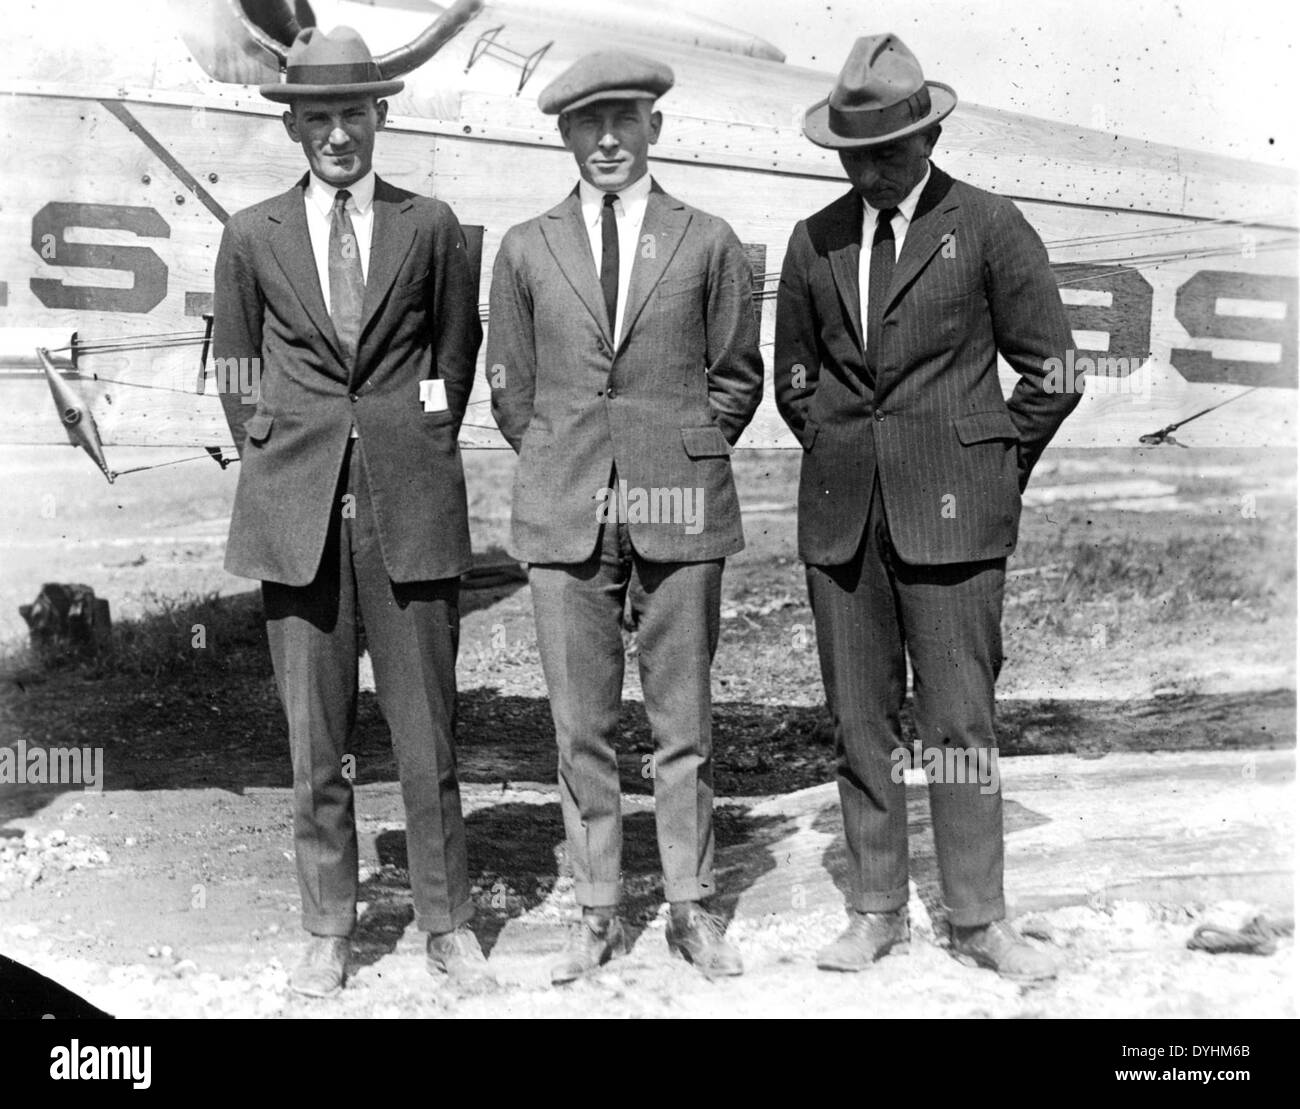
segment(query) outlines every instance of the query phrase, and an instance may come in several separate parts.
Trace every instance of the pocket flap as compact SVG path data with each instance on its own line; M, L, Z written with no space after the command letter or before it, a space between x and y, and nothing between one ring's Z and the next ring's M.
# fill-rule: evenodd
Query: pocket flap
M258 442L264 441L268 437L272 427L274 418L270 413L259 412L250 417L244 426L245 433L248 439Z
M714 457L728 457L732 452L721 429L715 425L682 428L681 432L685 450L690 458Z
M1003 409L998 411L989 411L970 413L954 419L953 424L960 441L967 445L990 440L1017 440L1020 436L1007 411Z
M697 273L681 278L665 278L658 283L657 292L661 298L670 298L695 293L704 285L704 277L702 273Z
M400 299L405 297L417 295L425 291L428 281L430 271L426 270L415 278L393 286L391 294L392 299Z

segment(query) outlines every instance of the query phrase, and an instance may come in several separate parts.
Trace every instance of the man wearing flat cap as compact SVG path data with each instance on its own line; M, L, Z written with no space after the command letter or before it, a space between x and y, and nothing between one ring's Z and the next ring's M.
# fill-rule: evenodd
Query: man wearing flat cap
M312 938L289 983L300 994L330 997L343 986L357 903L358 859L349 749L357 708L359 636L362 626L374 666L376 689L396 750L406 815L407 854L417 927L428 934L428 969L467 980L485 977L484 957L467 923L472 916L464 831L453 749L459 574L470 566L466 495L457 439L481 339L475 288L459 223L446 204L386 184L371 168L375 136L402 81L385 80L356 31L341 26L333 34L304 29L288 52L286 82L262 87L263 96L289 105L283 125L307 157L308 173L287 192L232 216L223 233L215 274L214 344L225 411L242 461L227 547L226 569L261 581L271 655L288 725L294 782L294 838L304 926ZM229 372L244 359L254 368L250 375Z
M1048 358L1063 358L1072 336L1043 244L1013 203L948 177L929 158L956 97L948 86L924 79L918 61L898 38L887 33L858 39L831 95L807 111L803 131L814 144L837 151L852 189L795 227L785 257L779 290L775 358L776 398L780 412L803 447L797 543L807 571L822 673L837 743L837 773L850 866L849 928L817 957L824 970L859 971L908 938L908 831L899 716L911 659L916 728L929 765L946 769L927 776L936 852L954 955L1019 981L1052 977L1055 960L1021 938L1004 918L1002 800L995 768L994 685L1002 662L1001 623L1006 560L1016 544L1022 492L1043 449L1079 398L1076 393L1048 391L1043 366ZM999 353L1020 377L1007 401L997 378Z
M618 910L621 864L620 782L615 752L624 670L623 614L636 627L639 668L655 749L652 765L659 848L669 909L668 945L708 976L741 974L741 958L703 902L714 892L713 863L710 669L719 631L720 585L724 559L744 546L729 454L761 401L762 379L750 266L737 237L724 222L673 199L648 175L647 157L663 123L653 104L674 82L668 66L617 50L583 56L541 92L540 108L553 116L580 172L578 186L558 206L506 233L493 272L487 366L495 421L519 456L514 486L510 554L528 563L540 652L556 727L561 802L581 919L551 977L556 984L570 981L626 949Z

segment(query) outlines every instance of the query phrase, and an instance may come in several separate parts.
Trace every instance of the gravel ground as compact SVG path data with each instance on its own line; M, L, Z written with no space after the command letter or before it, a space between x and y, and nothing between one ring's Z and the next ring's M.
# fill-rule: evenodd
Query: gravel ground
M745 956L747 973L738 979L710 983L668 952L664 937L665 914L652 873L632 878L625 901L636 939L631 954L563 990L548 986L547 969L573 911L571 879L520 874L476 887L480 923L499 985L466 993L425 972L421 936L410 925L404 870L382 859L386 822L363 822L363 833L376 835L381 857L365 861L362 878L368 897L347 990L334 1001L312 1001L287 994L287 974L301 945L291 873L279 834L263 851L220 809L212 810L202 834L185 842L196 816L193 796L187 805L162 804L139 834L113 838L82 834L78 821L94 828L95 801L63 803L60 828L38 823L0 848L0 949L119 1017L652 1017L656 1016L1069 1017L1295 1017L1297 964L1292 939L1283 939L1273 955L1205 954L1185 946L1199 923L1236 927L1267 907L1251 901L1223 900L1200 905L1102 900L1025 914L1016 923L1036 943L1054 946L1062 969L1056 982L1023 987L958 962L947 952L946 931L913 888L911 949L855 976L818 972L812 954L842 927L843 911L826 903L732 922L730 934ZM158 908L193 887L168 856L169 848L194 854L193 839L225 847L230 873L210 875L214 913L169 913ZM158 901L133 907L109 892L130 883Z

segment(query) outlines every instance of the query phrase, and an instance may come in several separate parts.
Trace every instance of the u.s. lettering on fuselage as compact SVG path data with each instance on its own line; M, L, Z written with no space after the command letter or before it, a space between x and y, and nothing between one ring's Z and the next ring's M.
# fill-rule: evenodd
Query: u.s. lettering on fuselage
M44 273L28 278L29 290L45 309L141 314L153 313L168 298L169 266L154 246L68 240L68 229L126 231L143 240L171 240L171 229L164 217L153 207L50 201L33 216L30 245L42 264L60 272L60 277ZM1283 388L1297 388L1297 277L1226 269L1199 269L1188 276L1176 287L1171 314L1189 339L1203 342L1245 340L1277 346L1275 360L1247 360L1218 356L1212 350L1173 346L1168 361L1188 382ZM1152 285L1138 269L1114 264L1058 263L1053 268L1072 291L1101 293L1109 303L1066 303L1073 330L1106 335L1105 345L1093 348L1081 343L1080 351L1094 350L1139 365L1152 350L1155 299ZM89 268L130 274L131 285L104 286L68 282L64 271ZM199 316L211 311L210 289L186 290L184 315ZM481 267L483 227L465 226L475 268ZM0 280L0 309L15 306L6 281ZM765 244L746 244L752 260L765 259L768 252ZM1236 306L1224 312L1225 301Z

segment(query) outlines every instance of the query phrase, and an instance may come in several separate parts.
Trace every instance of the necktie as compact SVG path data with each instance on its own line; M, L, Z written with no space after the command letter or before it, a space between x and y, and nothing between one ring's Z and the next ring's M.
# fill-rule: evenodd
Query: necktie
M897 208L889 208L879 211L871 248L868 293L868 319L866 323L866 351L868 372L872 379L869 384L874 388L874 380L879 352L883 314L886 307L895 263L895 241L892 225L892 218L899 213Z
M364 288L364 279L357 240L346 205L352 194L345 188L336 194L331 220L328 259L330 311L336 334L350 370L354 367L359 336Z
M617 307L620 259L614 204L617 199L616 193L605 193L601 221L602 247L600 281L608 318L611 337L618 341L614 331L617 318Z

